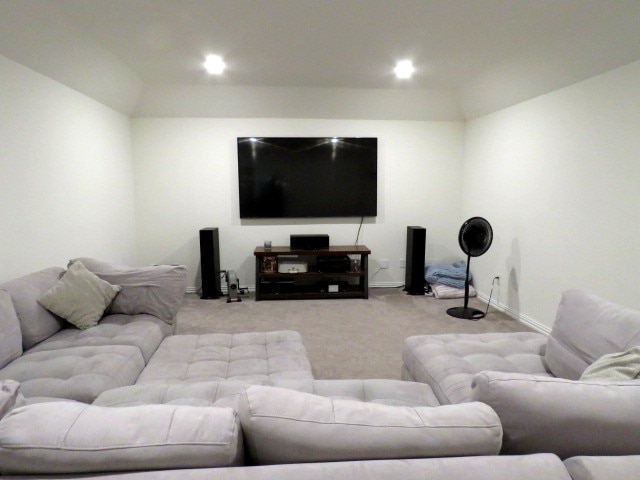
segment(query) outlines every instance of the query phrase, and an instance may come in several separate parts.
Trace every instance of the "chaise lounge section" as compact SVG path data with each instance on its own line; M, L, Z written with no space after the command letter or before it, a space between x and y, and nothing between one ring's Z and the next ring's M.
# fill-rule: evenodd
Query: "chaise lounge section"
M0 284L0 331L4 333L0 350L0 379L11 379L20 382L23 395L30 398L60 398L90 403L102 392L116 387L133 384L164 338L173 332L173 317L160 318L152 313L156 305L150 302L126 306L119 310L113 307L122 306L114 302L96 326L85 330L80 329L43 307L39 302L45 293L64 280L65 269L52 267ZM176 312L183 294L187 270L183 267L154 267L158 271L170 277L173 290L181 289L182 293L174 298ZM137 270L131 269L121 276L122 290L140 289L141 280L137 277ZM145 290L162 290L166 300L166 286L147 282Z
M637 412L640 401L640 379L598 377L580 378L588 367L592 368L613 354L627 351L640 344L640 313L578 290L570 290L563 293L550 337L535 333L522 333L416 336L406 339L403 354L403 378L430 384L441 403L458 404L471 401L479 401L491 406L499 414L504 432L502 453L521 454L552 452L563 458L600 455L640 455L640 417Z

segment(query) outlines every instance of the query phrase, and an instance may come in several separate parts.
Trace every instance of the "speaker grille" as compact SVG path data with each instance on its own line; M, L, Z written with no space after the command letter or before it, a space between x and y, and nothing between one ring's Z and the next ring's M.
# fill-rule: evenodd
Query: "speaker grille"
M405 289L409 295L424 295L425 291L424 287L425 283L424 275L426 242L426 228L417 226L407 226L407 233L406 265L405 280Z

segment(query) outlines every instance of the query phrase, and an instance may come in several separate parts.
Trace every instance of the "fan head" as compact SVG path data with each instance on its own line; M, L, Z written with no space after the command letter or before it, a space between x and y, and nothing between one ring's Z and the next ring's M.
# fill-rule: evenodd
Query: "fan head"
M491 226L487 220L481 217L472 217L461 225L458 239L460 246L464 253L471 257L476 257L482 255L488 250L491 245L493 237L493 231Z

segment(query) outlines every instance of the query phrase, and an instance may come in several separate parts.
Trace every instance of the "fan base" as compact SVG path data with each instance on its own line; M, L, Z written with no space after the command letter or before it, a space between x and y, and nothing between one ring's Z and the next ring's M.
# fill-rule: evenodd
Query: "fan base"
M470 320L479 320L485 317L485 313L482 311L477 309L465 307L454 307L447 310L447 314L454 317L459 318Z

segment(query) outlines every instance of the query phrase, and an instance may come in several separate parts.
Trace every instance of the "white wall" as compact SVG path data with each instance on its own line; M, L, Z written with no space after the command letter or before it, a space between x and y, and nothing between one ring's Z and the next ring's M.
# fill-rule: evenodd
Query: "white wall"
M287 244L290 233L329 233L333 244L351 244L356 238L359 218L287 221L240 221L238 211L235 140L237 136L376 136L379 140L379 217L365 220L359 241L372 248L371 285L401 285L405 277L398 260L405 257L406 225L424 225L428 231L427 260L445 260L460 256L456 235L462 220L478 214L490 219L496 235L490 252L472 261L476 287L486 296L494 274L501 277L498 302L513 314L544 328L551 327L562 289L583 288L630 307L640 309L635 278L639 261L640 161L640 61L469 122L398 120L271 118L140 118L132 119L0 55L0 225L0 282L49 265L64 265L71 256L90 255L120 263L185 263L190 269L190 287L199 285L198 229L211 226L220 227L222 268L238 270L242 285L253 285L253 248L269 238L275 244ZM377 259L390 259L390 270L377 270Z
M631 308L640 309L637 278L640 268L640 61L487 116L468 122L465 135L464 216L483 215L493 224L495 236L494 244L487 254L473 262L472 268L480 291L488 293L493 275L501 275L500 302L515 314L548 327L552 325L561 291L570 288L584 289Z
M219 227L221 249L221 268L237 270L242 286L254 286L254 248L268 238L276 245L287 245L291 233L329 233L332 245L354 244L360 218L288 221L264 220L239 220L236 136L378 136L379 215L374 219L366 219L358 241L372 249L370 280L372 284L399 285L404 284L404 269L399 268L399 260L405 257L407 225L421 225L427 228L427 259L457 256L457 230L460 221L461 201L460 189L463 131L462 123L452 122L281 119L142 118L132 120L136 179L137 231L140 248L140 260L144 263L184 263L189 267L191 287L200 286L198 229L205 227ZM390 270L376 271L376 259L390 259Z
M49 266L65 266L69 258L82 255L90 255L114 261L132 262L135 258L134 198L130 127L129 118L77 92L0 55L0 223L2 230L0 237L0 282Z

